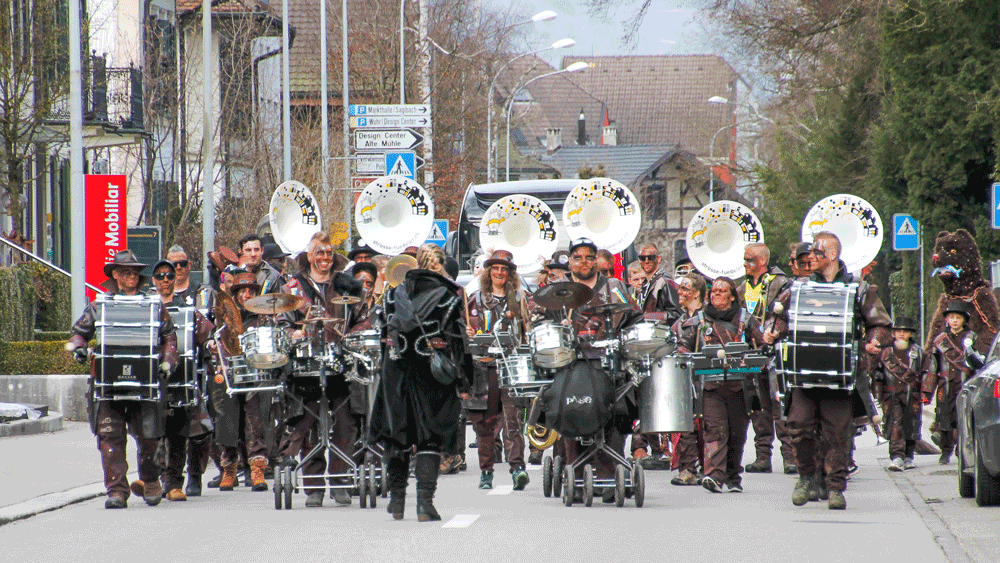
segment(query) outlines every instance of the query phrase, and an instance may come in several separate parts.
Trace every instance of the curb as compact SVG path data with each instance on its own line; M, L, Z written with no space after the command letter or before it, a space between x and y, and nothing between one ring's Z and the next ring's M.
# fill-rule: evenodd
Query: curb
M38 434L57 431L63 429L63 417L62 413L52 412L48 415L35 420L18 420L0 424L0 438L12 436L17 436Z
M0 508L0 526L4 525L42 513L59 509L63 507L105 495L106 491L103 483L94 483L55 493L46 494L20 503Z

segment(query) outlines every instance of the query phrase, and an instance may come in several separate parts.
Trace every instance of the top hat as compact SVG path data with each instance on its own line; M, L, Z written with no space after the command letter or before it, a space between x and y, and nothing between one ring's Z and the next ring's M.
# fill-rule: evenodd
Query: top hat
M363 239L359 238L354 243L351 251L348 253L347 258L353 261L359 253L360 254L365 253L373 256L379 254L379 253L372 249Z
M913 332L917 332L916 323L912 317L904 316L897 316L893 322L892 327L895 330L905 330Z
M240 273L235 276L234 282L230 289L231 294L235 295L240 289L249 288L255 292L259 292L261 289L261 285L257 283L256 275L251 273Z
M943 314L945 317L950 313L957 313L963 315L966 321L970 320L970 315L967 303L960 301L951 301L947 306Z
M570 270L569 263L569 259L566 254L557 252L553 257L551 261L547 263L547 268L550 270L555 269L559 269L563 270L568 271Z

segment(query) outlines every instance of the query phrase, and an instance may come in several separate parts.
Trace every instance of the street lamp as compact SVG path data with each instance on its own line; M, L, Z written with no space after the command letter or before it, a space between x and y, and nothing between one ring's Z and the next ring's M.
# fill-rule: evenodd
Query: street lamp
M499 70L490 82L488 90L487 107L488 111L487 120L487 181L495 181L495 172L492 161L492 110L493 100L492 93L496 82L505 69L514 62L526 56L533 55L546 51L571 47L575 45L575 40L571 38L563 38L553 43L549 46L538 50L521 54L505 63ZM540 14L546 14L545 11Z
M710 178L709 201L714 202L714 148L716 139L719 133L744 124L752 122L752 120L749 120L727 125L720 128L713 134L710 146L710 152L709 156L710 166ZM767 121L774 124L774 121L760 113L751 100L744 107L748 107L756 117ZM727 98L720 96L712 96L706 101L713 104L726 105L731 103ZM739 104L733 103L734 106Z
M589 64L582 61L578 61L565 68L537 76L529 80L514 92L519 91L527 88L534 81L559 74L576 72L588 68ZM513 106L513 94L508 103L506 114L506 174L505 181L510 182L510 123L511 113Z

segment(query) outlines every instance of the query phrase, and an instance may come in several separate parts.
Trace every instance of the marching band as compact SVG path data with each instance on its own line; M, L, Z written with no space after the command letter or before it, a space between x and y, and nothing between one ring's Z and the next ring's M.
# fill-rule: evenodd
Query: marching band
M403 519L408 475L415 475L418 521L441 520L433 502L439 476L465 463L465 420L475 430L482 490L494 487L494 467L506 458L515 492L527 488L526 434L534 462L542 462L542 493L572 503L644 504L646 470L675 469L672 485L743 492L742 472L771 472L772 439L778 436L785 474L799 474L791 495L794 506L826 498L830 509L844 509L857 416L874 425L883 404L893 471L913 467L924 373L949 380L967 370L960 353L968 311L948 310L949 333L941 334L925 362L911 318L891 319L873 287L853 273L872 259L873 242L843 248L837 232L838 205L867 205L862 201L823 202L823 218L791 249L788 274L772 266L759 221L748 208L734 202L713 202L693 218L672 277L661 270L657 245L643 241L624 281L615 277L614 255L634 244L639 222L637 199L625 186L603 177L584 181L565 199L563 222L572 240L560 251L553 209L528 195L498 201L484 216L476 282L467 289L457 285L441 247L421 243L433 218L433 199L412 180L387 176L365 188L355 213L361 240L346 257L336 251L306 186L282 186L288 197L272 199L272 245L253 233L240 239L237 253L223 247L206 253L213 276L203 287L192 287L188 254L176 245L151 268L153 293L142 295L146 265L124 250L105 267L106 287L73 326L67 349L92 367L90 409L108 490L106 508L125 508L131 492L150 505L198 497L209 458L215 461L221 478L207 484L229 492L240 485L239 470L252 491L273 491L276 509L290 509L294 492L306 493L305 507L320 507L328 495L341 505L374 506L386 496L391 517ZM946 408L953 386L940 390L943 460L950 453L954 413ZM140 480L127 484L126 431L136 439ZM744 468L740 463L752 420L757 460ZM587 222L612 210L608 229L590 229ZM300 215L306 223L289 227L286 218ZM540 272L534 287L521 277ZM392 229L379 221L393 215Z

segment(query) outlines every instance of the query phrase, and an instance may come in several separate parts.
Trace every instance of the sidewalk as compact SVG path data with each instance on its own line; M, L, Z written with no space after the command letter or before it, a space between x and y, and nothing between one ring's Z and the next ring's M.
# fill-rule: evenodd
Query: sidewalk
M53 433L4 437L0 441L0 507L5 507L54 492L64 491L85 485L102 483L103 475L95 439L87 423L64 421L64 429ZM134 444L130 443L130 465L134 465Z

